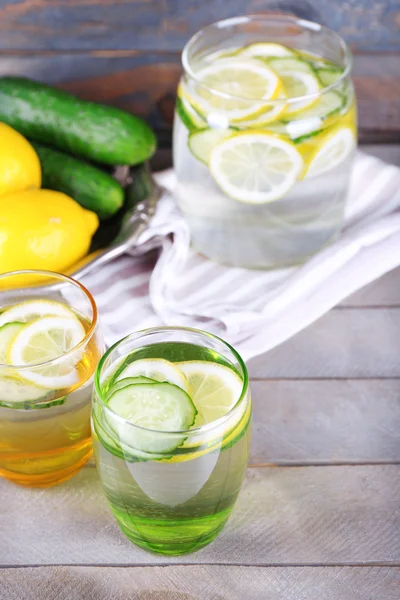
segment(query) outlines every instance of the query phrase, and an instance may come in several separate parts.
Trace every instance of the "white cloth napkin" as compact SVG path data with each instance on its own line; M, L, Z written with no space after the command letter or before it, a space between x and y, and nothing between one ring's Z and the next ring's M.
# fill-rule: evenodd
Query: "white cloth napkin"
M359 151L354 165L345 224L341 237L302 266L271 271L255 271L218 265L191 251L189 231L173 200L174 174L172 170L157 174L157 181L166 188L149 228L139 239L144 255L137 257L125 255L84 278L84 282L93 293L98 305L107 342L111 344L130 332L161 324L192 326L215 333L234 345L246 360L276 346L306 327L352 293L400 264L400 169ZM156 252L144 252L155 247L161 248Z

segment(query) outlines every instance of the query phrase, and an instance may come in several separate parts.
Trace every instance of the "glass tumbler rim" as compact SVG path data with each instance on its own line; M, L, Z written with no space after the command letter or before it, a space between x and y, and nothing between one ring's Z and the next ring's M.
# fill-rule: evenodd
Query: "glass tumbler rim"
M227 342L220 337L200 329L180 326L156 326L131 333L116 342L104 353L97 366L94 377L94 390L104 410L112 415L113 419L122 424L127 425L135 429L154 434L160 434L166 437L186 434L192 436L210 431L219 427L229 420L240 408L248 395L249 381L247 369L244 361L236 350ZM113 411L106 403L102 392L100 379L102 369L107 359L115 349L125 342L135 339L139 339L149 334L160 333L169 333L174 331L198 334L221 343L225 348L231 352L239 364L242 373L243 379L241 392L235 404L226 414L212 422L201 426L187 429L170 431L151 429L137 425L125 419Z
M0 274L0 282L7 277L15 277L28 274L43 276L44 277L58 279L68 284L70 284L80 289L89 301L92 311L92 315L91 324L81 341L59 357L43 362L25 365L12 365L4 363L0 363L0 371L5 370L10 374L14 371L23 372L42 367L51 366L63 361L87 345L97 328L99 318L97 306L92 295L84 285L75 279L66 275L53 271L41 269L19 269L14 271L10 271ZM0 289L0 294L3 292L10 292L26 288L23 286L18 288ZM38 289L41 286L33 285L32 290ZM28 286L26 289L29 290Z
M277 106L288 105L302 101L307 101L318 98L327 92L339 87L342 82L350 75L352 68L353 61L352 54L348 45L342 37L332 29L326 26L313 21L300 18L294 15L286 14L279 15L273 14L251 14L219 20L204 27L194 34L184 46L181 57L182 66L184 70L184 74L191 79L202 88L216 96L229 100L247 101L261 105L267 104L272 107ZM223 28L247 23L255 21L268 23L277 22L287 22L315 32L325 32L335 38L345 57L345 66L343 72L337 80L326 86L322 86L318 92L290 98L265 99L265 100L246 98L219 91L203 83L196 75L191 66L191 60L188 56L192 46L201 38L214 29L222 30Z

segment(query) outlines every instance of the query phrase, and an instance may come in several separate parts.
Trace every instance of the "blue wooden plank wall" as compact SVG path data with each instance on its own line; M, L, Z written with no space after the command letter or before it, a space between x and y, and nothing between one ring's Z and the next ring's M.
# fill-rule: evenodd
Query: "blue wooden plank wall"
M157 130L161 139L169 143L175 90L180 71L180 51L191 35L201 27L221 18L244 14L268 12L288 12L323 23L336 30L348 41L356 55L354 72L358 94L362 138L367 141L398 141L400 134L400 0L0 0L0 73L18 73L56 84L82 96L123 107L145 116Z

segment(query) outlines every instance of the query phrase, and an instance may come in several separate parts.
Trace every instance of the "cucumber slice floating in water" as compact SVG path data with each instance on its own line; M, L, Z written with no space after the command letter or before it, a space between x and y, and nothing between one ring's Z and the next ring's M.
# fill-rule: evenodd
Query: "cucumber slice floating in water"
M108 398L115 392L129 385L140 384L157 383L157 381L153 379L147 377L141 376L136 377L127 377L119 380L113 385L107 394Z
M289 57L275 58L269 58L268 64L279 76L288 71L299 71L315 75L315 70L311 64L307 61L301 58L293 57Z
M312 105L311 107L301 111L295 115L289 120L283 119L283 122L290 123L299 120L303 121L319 119L323 120L330 116L339 112L345 104L345 99L342 95L335 91L328 91L321 94L321 95L317 102Z
M323 86L328 86L336 82L340 77L343 73L341 69L337 68L321 68L317 70L317 75L320 81Z
M185 436L179 433L172 433L185 430L192 426L197 415L197 411L189 395L178 386L167 383L154 383L152 384L135 384L124 387L110 394L107 404L116 417L107 412L106 417L109 425L118 435L122 445L144 452L155 453L164 453L172 451L184 442Z
M193 155L199 160L207 164L209 163L211 153L215 145L220 141L234 134L234 131L225 129L204 129L190 134L188 142L189 148Z
M190 393L189 385L185 376L175 364L164 359L160 359L142 359L134 361L126 366L116 377L116 382L124 378L142 376L155 380L157 382L166 382L177 386L184 390L185 392Z

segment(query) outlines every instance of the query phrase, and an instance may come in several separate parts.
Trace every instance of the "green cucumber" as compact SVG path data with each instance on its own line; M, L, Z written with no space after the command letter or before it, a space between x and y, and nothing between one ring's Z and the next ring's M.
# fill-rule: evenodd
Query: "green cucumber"
M120 184L109 174L90 164L64 153L45 146L36 142L30 141L39 156L42 169L42 187L62 192L71 197L83 207L96 213L100 219L108 219L118 211L124 203L124 192Z
M111 165L131 165L140 163L150 158L156 149L156 142L154 134L148 124L138 117L119 109L79 99L63 91L33 80L17 77L6 76L0 78L0 119L27 137L88 159Z
M132 384L117 390L109 396L107 403L108 407L116 416L108 412L106 418L109 426L117 435L122 445L144 452L153 453L162 453L171 452L185 441L185 436L177 432L187 429L194 424L197 411L189 395L177 386L169 383L157 383L147 384Z
M141 202L142 202L149 198L155 191L156 185L151 173L148 163L147 163L130 168L128 182L125 188L125 201L124 208L131 209Z

